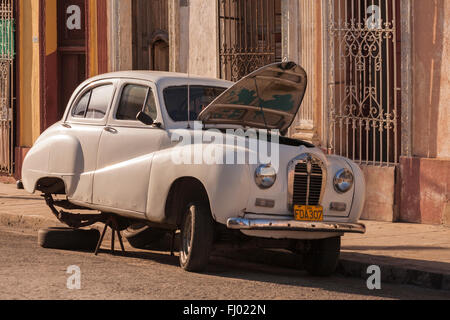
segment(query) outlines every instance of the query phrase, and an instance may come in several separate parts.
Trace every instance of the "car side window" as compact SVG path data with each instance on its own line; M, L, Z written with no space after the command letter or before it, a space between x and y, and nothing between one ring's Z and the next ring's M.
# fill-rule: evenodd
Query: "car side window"
M137 114L142 111L145 103L148 91L148 88L144 86L134 85L126 85L123 90L119 106L116 115L116 120L127 120L136 121Z
M104 119L114 93L114 85L104 85L95 88L92 90L89 105L86 114L85 118L90 119Z
M103 119L105 116L108 108L112 99L114 91L114 86L111 84L99 86L84 93L73 108L71 113L72 117L76 118L97 119Z
M123 90L121 98L118 109L116 115L117 120L137 121L136 119L139 112L143 111L152 117L152 119L156 119L157 116L156 105L153 92L149 87L138 85L126 85Z
M156 120L157 118L157 113L156 102L154 94L152 89L149 89L149 93L147 99L144 109L144 112L150 116L153 120Z
M72 116L78 118L84 118L86 113L87 107L88 107L91 95L91 91L88 91L88 92L84 94L73 109Z

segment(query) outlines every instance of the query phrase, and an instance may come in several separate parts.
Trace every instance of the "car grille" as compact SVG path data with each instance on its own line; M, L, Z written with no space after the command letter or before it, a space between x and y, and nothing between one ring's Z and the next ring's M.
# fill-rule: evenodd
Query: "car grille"
M321 161L306 155L304 159L296 161L290 170L292 169L290 182L292 185L290 186L291 190L290 194L292 198L290 202L292 206L297 205L320 205L324 182L324 175Z

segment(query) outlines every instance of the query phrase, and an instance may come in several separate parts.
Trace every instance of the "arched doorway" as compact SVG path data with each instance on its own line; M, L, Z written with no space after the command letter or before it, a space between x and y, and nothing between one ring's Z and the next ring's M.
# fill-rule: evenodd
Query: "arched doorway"
M169 71L169 49L168 36L167 32L163 31L158 31L153 38L150 44L150 48L149 50L150 54L149 58L150 58L149 64L151 70L160 71Z

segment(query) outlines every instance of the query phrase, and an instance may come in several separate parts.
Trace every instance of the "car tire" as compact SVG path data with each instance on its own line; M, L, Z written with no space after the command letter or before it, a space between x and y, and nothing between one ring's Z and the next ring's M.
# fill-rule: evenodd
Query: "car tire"
M205 270L208 264L209 259L213 243L214 235L214 223L208 205L199 202L195 202L188 205L185 212L181 229L180 242L180 253L179 255L180 265L185 271L192 272L201 272Z
M95 229L88 230L65 228L48 228L39 230L38 235L38 243L41 247L50 249L73 250L79 250L94 251L100 238L100 232Z
M123 234L124 236L132 247L138 249L152 249L152 246L160 242L164 238L167 233L167 231L159 229L151 228L144 224L135 224L124 230Z
M333 237L335 238L330 238L318 240L311 240L311 246L307 253L304 254L304 265L309 274L315 276L323 276L323 277L332 275L335 271L339 260L341 243L341 237Z

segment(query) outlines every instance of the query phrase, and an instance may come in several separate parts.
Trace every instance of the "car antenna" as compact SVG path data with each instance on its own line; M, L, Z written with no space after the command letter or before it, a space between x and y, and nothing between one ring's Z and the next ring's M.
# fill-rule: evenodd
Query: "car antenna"
M188 69L188 76L187 93L187 103L188 107L187 109L188 115L188 120L187 129L188 129L192 128L190 126L190 73L189 62L187 67Z

